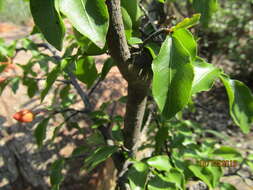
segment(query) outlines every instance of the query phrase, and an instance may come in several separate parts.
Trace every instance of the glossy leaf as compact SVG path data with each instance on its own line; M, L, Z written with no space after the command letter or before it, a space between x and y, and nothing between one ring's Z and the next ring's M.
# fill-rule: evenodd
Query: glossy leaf
M173 33L173 38L175 38L180 41L182 45L189 54L192 61L195 60L195 59L197 55L197 44L194 38L194 37L190 31L186 29L182 28L183 29L179 29Z
M169 172L172 167L169 160L169 157L165 155L160 155L162 156L158 155L160 156L155 156L149 159L148 159L147 163L152 167L156 168L156 169Z
M218 4L217 0L193 0L193 7L197 13L201 13L201 15L200 22L206 27L207 27L212 16L216 11L218 6Z
M30 7L33 18L36 25L42 33L47 41L59 50L61 50L64 36L65 32L65 29L60 15L55 8L55 6L54 1L50 0L30 0Z
M152 66L153 74L154 72L153 79L152 90L154 98L157 104L163 115L168 119L172 118L178 112L188 103L191 93L191 88L194 75L193 70L192 64L190 62L190 55L189 53L178 38L180 36L176 35L172 37L168 36L164 42L160 50L159 54L153 62Z
M46 132L47 126L49 122L50 118L46 118L40 122L37 126L34 133L36 140L38 146L41 147L43 143L43 141L46 137Z
M61 12L68 18L73 25L79 32L87 37L93 42L100 48L102 49L105 45L106 39L106 35L108 30L109 24L109 19L107 8L104 0L61 0L59 4Z
M212 88L213 84L218 77L219 77L221 73L220 69L216 67L211 64L207 63L202 59L198 58L193 62L194 70L194 77L192 90L192 94L194 94L202 91L206 91Z
M220 147L221 148L215 150L213 153L214 155L223 157L225 159L233 159L240 158L242 157L240 152L239 152L235 149L231 147L225 146L224 146Z
M52 186L52 189L55 190L59 190L60 185L62 182L64 178L64 176L62 174L62 170L65 164L65 161L62 159L58 159L60 160L57 160L53 163L51 167L50 182Z
M200 14L195 14L190 18L186 18L171 29L173 31L175 31L179 29L184 28L186 29L191 27L197 24L198 24L200 18Z
M253 121L253 97L252 93L248 87L241 82L237 80L232 80L225 76L222 76L221 79L226 89L228 95L229 101L229 106L230 114L234 121L236 125L237 125L241 128L244 133L248 133L250 131L250 127Z
M57 78L59 74L60 69L59 68L58 66L56 67L48 74L45 87L41 93L41 102L42 102L48 93L54 83Z
M77 62L76 60L76 69L75 74L79 80L86 84L88 88L91 87L91 86L98 76L96 67L94 61L95 60L91 57L85 57L81 59L80 58Z
M92 170L99 164L107 159L114 153L118 150L118 147L114 146L102 146L104 147L100 147L93 152L92 153L89 157L86 158L84 162L85 162L85 167L87 167L89 173Z
M145 163L141 162L135 162L131 168L129 169L128 176L129 181L131 190L145 190L145 187L149 169L147 165Z

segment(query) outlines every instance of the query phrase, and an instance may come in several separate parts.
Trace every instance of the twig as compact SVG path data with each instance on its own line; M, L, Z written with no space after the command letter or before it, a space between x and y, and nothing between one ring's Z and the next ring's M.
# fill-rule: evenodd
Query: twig
M99 84L100 84L102 80L101 76L93 86L89 92L88 95L88 97L90 97Z
M155 31L159 30L158 29L154 23L153 24L154 21L149 15L148 11L145 9L141 2L140 1L139 6L143 12L146 17L148 18L149 22L152 26Z
M80 96L82 100L85 105L87 110L91 110L91 106L88 96L82 89L80 85L79 85L75 76L71 71L67 71L68 76L69 75L71 82L72 86L73 85L77 92Z
M71 84L71 81L67 80L63 80L57 79L54 81L61 82L67 84ZM45 78L32 78L37 81L44 80L48 80Z
M145 46L147 42L156 36L158 36L163 33L168 33L171 31L167 28L161 28L159 29L150 35L145 39L144 40L142 46L143 48Z

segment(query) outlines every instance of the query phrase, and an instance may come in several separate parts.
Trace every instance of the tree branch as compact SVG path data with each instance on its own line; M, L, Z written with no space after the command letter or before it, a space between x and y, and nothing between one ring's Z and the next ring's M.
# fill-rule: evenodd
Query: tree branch
M110 17L110 25L108 30L107 39L109 50L111 55L116 62L119 69L124 78L127 79L129 78L129 74L128 69L126 65L128 61L131 57L130 51L128 46L125 34L124 28L121 11L120 0L106 0L106 2L108 9Z
M80 96L86 107L86 110L91 110L91 105L87 94L83 91L81 87L77 81L75 76L71 71L67 71L67 73L70 78L70 80L72 84L76 90L77 92Z

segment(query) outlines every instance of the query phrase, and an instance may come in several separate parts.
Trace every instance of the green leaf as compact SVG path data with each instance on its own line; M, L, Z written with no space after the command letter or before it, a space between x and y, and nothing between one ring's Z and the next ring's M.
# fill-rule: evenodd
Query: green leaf
M130 185L131 190L145 190L145 188L147 177L149 170L148 166L145 163L141 162L135 162L129 170L128 173L128 177Z
M54 1L50 0L30 0L30 7L33 18L36 25L42 33L47 41L60 51L62 48L62 44L65 32L65 30L64 25L60 16L60 15L55 8L55 6Z
M107 9L107 7L104 0L69 0L61 0L60 3L60 9L63 14L68 18L73 25L79 32L87 37L93 42L100 48L102 49L105 45L106 41L106 35L108 30L109 24L109 17Z
M96 67L94 61L95 60L91 57L85 57L83 58L82 58L77 61L76 62L76 67L75 74L78 79L87 85L87 86L89 89L98 76Z
M40 149L41 145L42 147L43 141L46 137L46 132L47 126L49 122L50 118L46 118L40 122L37 126L34 133L36 140L37 144L39 147Z
M164 126L160 128L159 129L155 137L156 146L155 144L156 150L158 153L161 152L165 142L166 142L167 139L169 135L168 132L168 127L166 126Z
M221 190L237 190L232 184L226 183L220 183L219 188Z
M89 56L100 55L104 53L105 53L108 48L106 45L105 45L103 49L100 48L88 38L87 37L83 35L75 29L73 29L75 37L78 42L78 43L81 47L81 48L84 53L84 55Z
M241 128L244 133L248 133L250 131L250 127L253 121L253 97L252 93L248 87L241 82L237 80L232 80L225 76L222 76L221 79L226 89L228 95L229 101L229 106L230 114L232 118L236 125L237 125Z
M191 27L197 24L198 24L200 18L200 14L195 14L190 18L186 18L175 26L170 29L173 31L175 31L179 29L184 28L186 29Z
M249 167L251 171L252 173L253 171L253 161L251 161L247 160L246 163Z
M101 80L104 80L112 67L116 65L115 64L112 58L108 58L105 62L102 69L100 77L101 77Z
M193 7L197 13L201 13L201 15L200 22L205 26L203 27L207 27L212 16L216 11L218 6L218 4L217 0L193 0Z
M143 42L140 38L136 37L130 37L132 38L128 39L128 43L131 45L142 44Z
M65 123L66 122L63 122L61 123L57 126L54 128L52 137L50 141L50 142L54 143L53 142L58 134L61 128L62 128Z
M124 138L123 140L123 135L122 131L120 127L120 125L114 125L112 128L112 135L113 139L115 139L117 141L123 142Z
M178 39L178 35L172 36L174 37L167 36L166 40L163 43L161 48L159 54L153 62L152 66L153 74L154 72L153 79L152 90L154 98L159 108L164 116L168 119L172 117L184 107L188 103L191 93L191 89L192 83L194 76L192 63L191 65L190 60L190 55L189 53Z
M194 38L194 37L190 31L186 29L182 28L183 29L179 29L173 33L173 37L179 40L180 41L182 46L187 50L190 55L190 57L192 61L195 60L195 59L197 55L197 44Z
M220 178L221 178L223 174L222 169L221 167L215 167L211 166L207 168L212 174L213 177L211 182L213 187L215 187L219 184Z
M16 94L17 91L19 87L20 78L19 77L15 77L11 79L11 87L14 94Z
M213 184L212 186L213 174L206 168L208 167L203 167L194 165L190 165L189 168L193 173L194 175L200 179L205 183L207 184L210 189L214 188Z
M165 181L170 182L175 184L176 186L177 187L182 190L185 189L185 178L183 173L179 170L175 168L171 168L169 172L167 172L165 178L164 176Z
M85 168L86 166L89 173L92 170L99 164L107 159L114 153L118 150L118 147L114 146L102 146L104 147L100 147L94 151L91 155L86 158L84 162L85 164Z
M198 58L193 62L194 70L194 77L192 90L192 94L194 94L202 91L206 91L212 88L213 84L218 77L220 76L221 72L221 70L211 64L205 62L203 59Z
M169 157L165 155L158 155L160 156L155 156L149 159L148 159L147 163L152 167L156 168L156 169L169 172L172 167L169 160Z
M1 96L6 86L9 84L10 80L8 79L6 79L6 80L0 83L0 96Z
M150 42L152 43L148 43L145 45L145 49L146 47L149 51L153 59L155 59L159 53L160 49L160 46L155 43Z
M139 7L139 0L131 0L131 1L129 4L129 0L121 0L121 7L123 7L127 12L131 18L134 30L138 30L138 29L140 22L140 17L142 16L142 12L140 8Z
M4 64L0 65L0 73L2 73L8 65L7 64ZM5 60L3 61L0 60L0 62L5 62ZM6 59L6 61L7 61L7 60Z
M225 146L224 146L220 147L221 148L215 150L213 153L215 156L220 156L224 158L225 159L233 159L242 158L241 153L239 152L235 149L231 147Z
M38 85L37 81L33 80L32 79L29 83L27 91L27 93L29 97L30 98L34 97L39 88L38 89Z
M131 39L132 35L132 22L131 18L125 8L121 7L121 10L123 22L125 31L125 33L127 41L129 41Z
M58 66L56 66L48 75L46 80L46 84L45 87L41 93L41 101L42 103L44 99L48 93L50 89L54 83L60 73L60 70Z
M55 190L59 190L60 185L62 182L64 178L64 176L62 174L62 169L63 169L65 164L65 160L64 159L60 159L58 160L57 160L53 163L51 167L50 182L52 186L52 189Z
M91 149L87 146L79 146L77 147L73 150L72 155L73 157L82 155L88 153L90 150Z
M164 180L160 177L159 176L155 176L155 177L150 180L149 179L148 186L148 190L177 190L177 189L174 183L171 183Z

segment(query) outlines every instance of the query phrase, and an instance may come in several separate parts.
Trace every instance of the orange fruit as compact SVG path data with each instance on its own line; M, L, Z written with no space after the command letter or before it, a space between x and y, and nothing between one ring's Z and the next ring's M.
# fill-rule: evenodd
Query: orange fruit
M28 123L33 121L34 119L34 113L32 111L25 109L26 110L22 110L14 114L13 117L14 119L20 122L23 122Z

